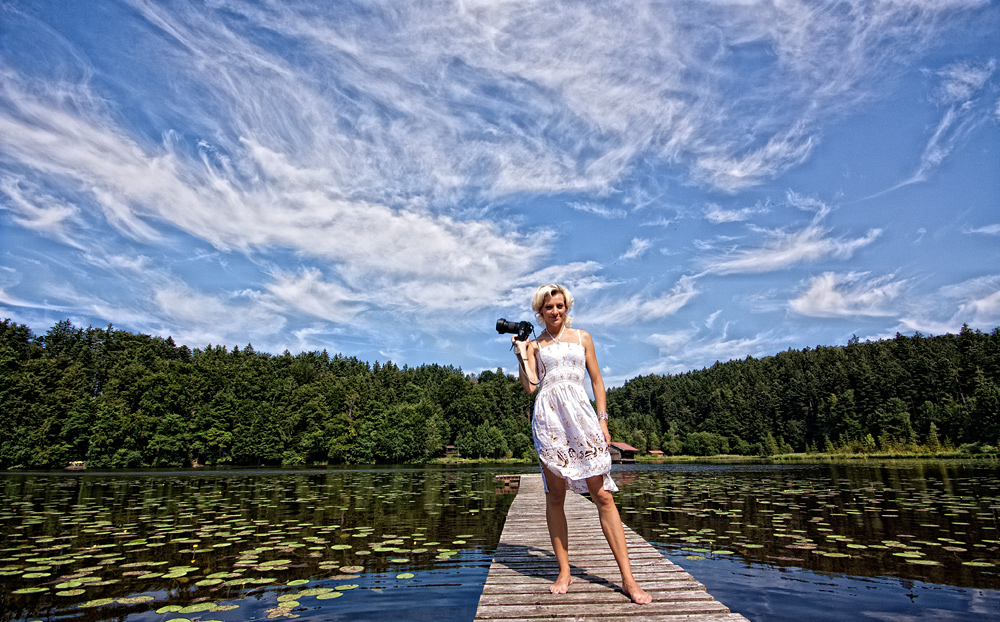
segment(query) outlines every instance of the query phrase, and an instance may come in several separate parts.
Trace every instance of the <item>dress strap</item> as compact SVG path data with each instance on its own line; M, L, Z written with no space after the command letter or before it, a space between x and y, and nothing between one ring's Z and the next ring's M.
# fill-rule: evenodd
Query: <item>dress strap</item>
M582 340L581 331L578 329L576 329L576 333L578 341L578 344L582 346Z

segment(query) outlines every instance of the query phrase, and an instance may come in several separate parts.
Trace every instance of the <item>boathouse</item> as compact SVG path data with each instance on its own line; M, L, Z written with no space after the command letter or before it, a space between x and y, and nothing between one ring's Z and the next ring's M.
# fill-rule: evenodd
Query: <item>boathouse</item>
M612 462L616 463L629 462L634 462L636 454L639 450L632 446L622 442L612 442L609 448L612 458Z

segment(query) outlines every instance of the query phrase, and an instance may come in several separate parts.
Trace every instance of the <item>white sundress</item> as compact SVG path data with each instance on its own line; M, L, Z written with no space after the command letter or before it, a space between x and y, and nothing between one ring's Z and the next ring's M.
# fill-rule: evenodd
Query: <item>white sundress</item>
M585 479L602 474L604 491L618 492L618 488L610 476L611 458L599 421L586 393L583 382L586 371L585 350L581 342L580 331L577 331L577 343L559 341L550 335L555 343L538 349L538 366L541 376L532 422L534 445L542 467L543 483L548 493L548 484L545 480L545 467L564 478L568 489L580 494L589 492Z

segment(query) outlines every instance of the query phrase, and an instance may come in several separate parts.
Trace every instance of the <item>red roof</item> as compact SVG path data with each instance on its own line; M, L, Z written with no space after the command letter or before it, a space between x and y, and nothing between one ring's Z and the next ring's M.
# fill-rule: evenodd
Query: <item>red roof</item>
M626 451L637 452L640 450L627 444L622 442L611 442L610 445L622 451Z

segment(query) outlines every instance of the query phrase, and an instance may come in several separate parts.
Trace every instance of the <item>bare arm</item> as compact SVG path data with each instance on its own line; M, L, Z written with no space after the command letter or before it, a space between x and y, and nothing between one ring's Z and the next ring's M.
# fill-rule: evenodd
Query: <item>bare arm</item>
M519 379L525 392L530 394L536 390L539 382L537 372L537 361L536 356L538 345L533 341L519 341L511 337L519 363Z
M593 341L590 334L585 331L580 330L581 340L585 350L585 361L587 372L590 377L594 396L598 412L606 411L606 390L597 360ZM606 420L600 418L599 422L607 444L610 444L610 434Z

